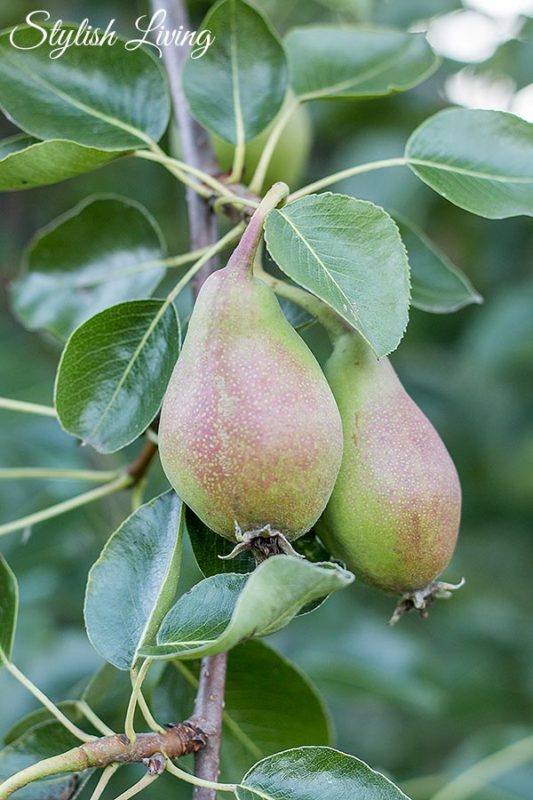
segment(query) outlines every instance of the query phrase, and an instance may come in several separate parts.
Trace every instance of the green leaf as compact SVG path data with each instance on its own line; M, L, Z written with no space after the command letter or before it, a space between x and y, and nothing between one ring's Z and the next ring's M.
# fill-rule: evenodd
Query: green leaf
M3 662L9 662L11 659L17 620L18 610L18 586L16 577L2 555L0 553L0 667Z
M433 73L439 62L422 34L408 34L401 31L328 26L310 26L292 29L285 39L292 87L297 95L303 100L334 98L351 98L384 95L411 88Z
M522 215L533 216L533 125L509 113L489 110L447 109L431 117L415 130L407 142L405 155L413 172L434 190L456 205L478 215L493 219Z
M31 729L44 723L55 722L55 718L47 708L41 707L33 711L26 715L11 727L4 737L4 741L6 745L10 744ZM78 707L76 700L66 700L55 704L71 721L78 724L87 722ZM129 684L131 693L131 681Z
M110 663L119 669L128 670L136 663L142 644L154 642L156 633L175 596L181 563L183 520L183 505L173 492L167 492L142 506L126 519L108 541L89 574L85 603L85 620L89 638L97 651Z
M328 747L301 747L276 754L261 761L249 770L235 792L238 800L318 800L405 800L406 795L384 776L370 768L367 764L352 756Z
M253 139L269 124L281 107L287 88L287 70L285 52L275 33L261 13L243 0L222 0L209 11L201 27L210 30L216 41L202 57L187 60L183 72L183 86L192 114L205 127L225 140L235 144Z
M114 44L96 47L78 46L70 47L58 58L50 57L54 49L47 40L41 44L43 32L22 24L12 36L17 47L10 43L10 30L0 34L0 104L7 116L26 132L43 139L65 138L88 146L110 151L125 151L144 146L151 141L158 141L166 129L169 116L169 102L165 77L159 62L145 49L125 50L125 39L118 38ZM78 30L74 25L62 25L74 33Z
M379 357L395 350L407 326L409 303L409 268L405 250L395 223L385 211L369 202L338 194L324 193L303 198L271 213L266 222L265 237L269 253L283 272L328 304L366 339Z
M419 309L434 313L448 313L456 311L470 304L483 302L482 297L478 294L465 274L449 260L447 256L415 225L398 214L391 214L399 228L400 233L407 250L411 272L412 305Z
M249 551L245 551L230 560L222 560L219 556L228 555L234 548L235 544L210 530L194 513L191 509L187 507L186 514L186 527L197 564L202 574L206 577L222 573L250 573L256 568L255 560Z
M331 738L330 722L321 700L312 684L296 667L275 651L260 641L249 641L234 648L229 654L225 696L225 707L221 754L221 781L239 781L245 771L259 759L283 749L307 744L328 745ZM152 696L152 704L156 717L161 720L186 719L192 714L198 679L199 665L174 662L166 666ZM258 680L261 688L258 692Z
M315 564L289 556L275 556L262 563L250 576L239 574L222 574L206 578L181 597L168 613L159 630L156 646L142 647L142 655L158 658L177 658L190 659L226 651L248 638L265 636L287 625L303 606L350 584L354 578L352 574L333 563Z
M44 329L65 340L75 328L94 314L115 303L149 296L165 275L165 267L155 265L165 254L165 245L159 226L147 210L137 203L116 195L101 195L87 199L39 231L26 250L22 275L12 285L12 300L16 314L29 330Z
M31 188L54 183L88 172L116 158L117 154L85 146L63 139L40 141L26 134L20 134L0 141L0 191L8 191Z
M78 437L102 453L112 453L131 443L146 429L157 413L179 352L180 336L176 313L173 305L156 299L130 301L113 306L97 314L77 328L68 340L60 361L56 380L55 403L61 425L68 432Z
M0 783L12 775L42 760L59 754L79 745L79 741L58 722L54 721L37 725L25 733L0 751ZM93 770L88 770L80 775L72 774L58 776L35 782L16 792L16 800L62 800L73 797L75 792L90 778Z

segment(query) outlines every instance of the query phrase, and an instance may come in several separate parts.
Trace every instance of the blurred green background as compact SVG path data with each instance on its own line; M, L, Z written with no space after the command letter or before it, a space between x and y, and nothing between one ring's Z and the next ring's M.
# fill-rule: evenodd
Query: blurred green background
M533 227L529 218L487 221L447 204L403 168L348 180L335 189L375 201L416 221L468 275L486 302L444 317L413 310L408 333L393 360L408 390L436 425L458 466L465 495L461 542L445 577L455 581L466 575L467 585L450 602L437 605L426 623L411 615L393 630L385 626L394 601L357 583L270 640L310 675L324 694L334 720L337 745L393 776L417 800L429 798L448 777L476 760L533 731L533 576ZM454 0L265 0L260 4L281 34L295 24L317 21L369 23L430 31L431 40L445 55L441 68L428 82L406 94L364 102L330 102L313 105L314 145L304 182L351 164L399 155L410 132L430 114L454 102L514 110L531 116L533 71L532 4L525 0L472 0L466 8ZM16 662L55 699L60 699L101 663L83 633L82 604L87 572L109 534L129 511L130 497L120 495L37 526L33 531L7 536L0 545L20 581L22 607L15 654ZM115 191L141 201L162 224L172 254L188 248L182 188L156 165L126 160L56 186L0 196L1 331L0 395L50 404L60 348L51 338L26 333L9 311L8 282L19 270L23 248L36 230L93 192ZM0 466L112 466L130 459L139 445L122 454L105 458L79 447L53 420L0 411ZM3 482L0 486L1 523L62 500L84 487L60 482ZM118 30L128 34L145 5L128 0L76 0L47 4L54 18L79 21L87 15L94 26L115 17ZM475 795L476 800L533 800L533 763L508 773ZM35 704L32 698L0 672L0 734ZM36 4L21 1L0 7L1 27L21 21ZM319 355L327 353L325 341L315 327L307 336ZM186 585L199 578L192 557L187 553ZM166 484L156 468L148 492L153 494ZM199 21L210 3L192 1L191 12ZM168 788L151 789L151 798L168 796ZM9 122L0 121L0 134L9 135Z

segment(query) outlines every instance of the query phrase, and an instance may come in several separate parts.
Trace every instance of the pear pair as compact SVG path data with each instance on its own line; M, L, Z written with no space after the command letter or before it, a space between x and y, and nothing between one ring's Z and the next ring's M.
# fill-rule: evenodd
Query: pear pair
M172 486L208 527L231 541L251 541L258 536L278 535L290 543L318 523L317 529L328 548L363 580L386 591L406 594L405 606L423 609L435 594L446 593L450 586L434 583L448 563L455 547L460 517L461 493L455 466L435 429L406 393L387 359L378 360L355 331L337 337L324 375L313 355L284 317L272 289L252 274L253 259L260 240L265 215L273 206L269 194L252 219L226 267L208 277L197 298L184 345L165 396L159 431L161 461Z

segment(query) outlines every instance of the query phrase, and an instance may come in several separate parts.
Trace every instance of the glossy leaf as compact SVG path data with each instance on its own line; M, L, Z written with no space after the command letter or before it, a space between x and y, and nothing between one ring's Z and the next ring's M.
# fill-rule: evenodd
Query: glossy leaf
M459 207L488 218L497 219L520 215L533 216L533 125L509 113L487 110L447 109L430 118L414 131L407 143L405 154L414 173L438 193Z
M314 800L397 800L405 800L406 795L384 776L373 770L365 763L354 757L328 747L302 747L297 749L288 750L266 758L251 768L235 791L238 800Z
M18 586L16 578L13 572L1 554L0 555L0 666L5 662L11 660L12 651L16 627L18 611Z
M0 783L8 777L42 760L59 754L79 745L79 741L58 722L54 721L37 725L9 744L0 751ZM88 770L80 775L72 774L62 775L31 783L16 793L16 800L64 800L65 797L72 798L91 776L93 770Z
M17 316L29 330L44 329L65 340L75 328L94 314L115 303L149 296L165 275L165 267L156 263L165 256L165 246L159 226L147 210L137 203L115 195L101 195L84 201L37 233L26 251L22 275L12 285L12 300Z
M58 182L90 171L116 158L117 154L85 146L63 139L56 139L41 141L25 134L20 134L0 141L0 191L8 191L26 189Z
M174 307L161 300L136 300L117 305L100 312L76 329L68 341L62 355L56 379L55 402L60 422L64 429L104 453L115 452L135 440L147 427L158 411L179 352L180 338L178 322Z
M48 37L44 43L42 31L22 24L12 36L17 47L10 42L10 30L0 34L0 103L5 113L24 131L42 139L66 138L84 145L112 151L124 151L144 146L152 140L158 141L168 125L169 103L165 77L159 62L144 47L129 51L125 49L125 40L118 38L113 45L106 44L98 47L78 46L69 47L60 57L52 57L54 48ZM70 28L74 35L78 27L63 25L63 29Z
M411 272L411 283L412 305L419 309L434 313L448 313L456 311L470 304L483 302L481 296L477 293L466 275L448 259L430 239L412 223L397 214L392 214L407 250Z
M275 116L281 107L287 89L287 74L286 59L282 46L273 30L260 12L243 0L223 0L211 8L200 28L207 29L216 37L214 43L201 58L188 59L183 70L183 86L192 113L200 123L226 141L234 143L247 141L257 136Z
M312 684L295 666L262 642L250 641L235 647L229 655L226 683L224 724L221 753L221 781L239 781L247 769L259 759L283 749L307 744L328 745L331 739L330 722L321 700ZM198 664L173 663L166 666L152 697L152 704L156 717L162 720L189 718L192 712L198 676ZM260 680L261 692L256 691Z
M181 597L168 613L159 630L156 646L142 648L143 655L159 658L196 658L228 650L247 638L265 636L287 625L303 606L353 582L352 574L332 563L315 564L289 556L275 556L262 563L250 576L239 574L222 574L206 578Z
M156 633L174 598L180 571L183 523L183 505L173 492L167 492L142 506L126 519L108 541L89 574L85 603L85 619L88 635L94 647L109 663L122 670L130 669L138 659L140 649L145 643L154 641Z
M411 88L429 76L438 67L438 60L422 34L409 34L400 31L328 26L311 26L292 29L285 39L292 87L297 95L306 100L341 97L348 98L382 95Z
M385 211L369 202L338 194L324 193L303 198L271 213L266 221L265 238L269 252L281 270L298 283L326 302L367 340L378 356L385 355L396 348L407 326L409 302L409 268L404 246L395 223Z

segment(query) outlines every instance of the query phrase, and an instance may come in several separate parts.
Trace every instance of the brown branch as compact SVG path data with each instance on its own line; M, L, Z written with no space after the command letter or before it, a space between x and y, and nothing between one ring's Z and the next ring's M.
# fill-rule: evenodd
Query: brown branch
M127 472L132 479L133 483L131 485L137 484L144 476L157 452L158 448L154 442L147 440L144 445L143 448L136 459L129 465Z
M216 163L207 132L191 117L182 87L181 74L184 62L190 57L188 47L165 47L163 53L171 91L175 121L179 130L183 161L205 172L212 173L216 171ZM188 188L186 193L188 210L191 250L213 245L217 240L217 225L216 218L207 202L192 189ZM153 12L162 9L167 12L166 27L170 29L178 29L181 24L184 30L190 30L190 23L185 3L181 0L150 0ZM215 267L215 261L208 262L193 280L193 287L198 291L202 284Z
M195 721L204 726L209 739L207 745L195 756L195 774L205 780L216 781L219 773L220 747L227 662L227 653L202 659L200 679L195 706ZM181 79L183 64L190 55L185 47L168 47L163 50L171 91L175 120L180 133L182 159L190 165L208 172L216 171L215 161L207 133L191 116L184 96ZM187 200L190 234L190 247L194 249L211 245L217 241L217 227L216 218L206 201L192 190L187 189ZM167 12L166 27L177 30L181 24L184 30L191 30L185 0L151 0L152 10L163 9ZM216 266L216 262L212 259L198 274L194 280L193 289L196 296L203 283ZM214 790L195 786L193 800L215 800L217 794Z
M206 745L206 734L192 723L187 723L169 726L165 733L140 733L132 743L124 733L100 738L90 742L86 742L64 753L41 761L17 773L0 784L0 800L6 800L12 793L34 781L54 775L79 772L92 768L103 768L112 764L137 763L144 763L152 774L158 774L163 769L167 757L172 760L191 753L196 753Z

